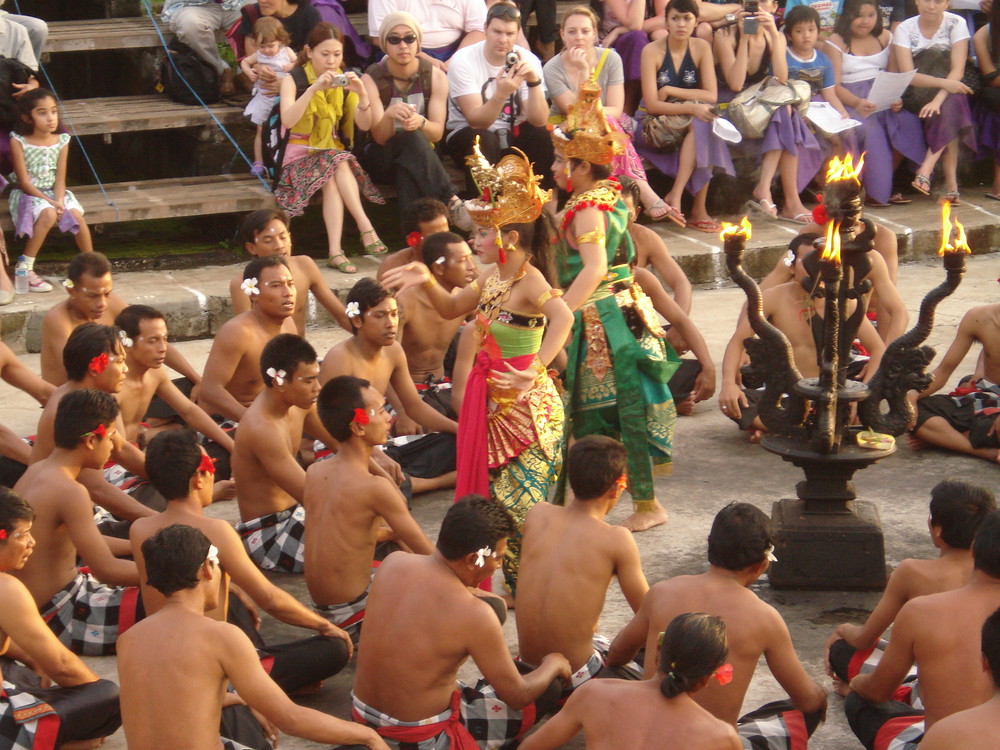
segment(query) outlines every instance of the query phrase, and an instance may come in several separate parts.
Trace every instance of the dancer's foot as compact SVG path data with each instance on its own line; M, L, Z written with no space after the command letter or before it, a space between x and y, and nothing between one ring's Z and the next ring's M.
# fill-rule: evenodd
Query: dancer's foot
M655 505L651 510L637 511L624 520L621 525L625 528L633 532L641 532L662 524L666 523L668 517L668 513L658 500L651 501Z
M683 416L690 416L693 414L695 407L694 395L690 395L682 401L675 404L678 415Z

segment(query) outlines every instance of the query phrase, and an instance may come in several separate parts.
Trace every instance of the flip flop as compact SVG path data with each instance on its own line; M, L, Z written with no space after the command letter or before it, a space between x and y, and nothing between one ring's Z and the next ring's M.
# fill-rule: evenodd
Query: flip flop
M991 199L996 201L1000 201L1000 194L989 193L985 193L984 196L986 198Z
M690 228L693 228L704 233L717 234L721 231L721 224L712 219L707 219L690 222L686 225Z
M942 202L948 202L954 206L958 206L963 205L958 191L951 191L941 195Z
M668 219L679 225L682 228L686 226L686 220L681 212L660 198L647 210L647 213L652 220L657 221Z
M759 214L767 218L773 219L777 218L778 212L777 207L773 202L766 199L755 200L751 199L745 203L745 208L752 212Z
M809 212L805 212L799 214L794 217L787 217L779 215L777 218L782 221L801 225L806 224L810 224L814 222L813 214Z
M911 184L913 188L926 195L930 195L931 186L931 182L929 178L918 173Z
M896 192L889 198L889 203L893 205L904 205L908 204L912 202L912 200L904 197L900 192Z

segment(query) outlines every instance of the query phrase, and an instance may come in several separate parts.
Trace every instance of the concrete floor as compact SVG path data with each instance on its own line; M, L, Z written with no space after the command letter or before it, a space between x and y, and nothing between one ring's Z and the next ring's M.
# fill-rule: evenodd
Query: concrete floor
M733 500L753 502L769 513L774 500L792 496L794 485L801 476L798 470L748 442L719 412L714 398L698 407L694 416L678 420L673 475L657 480L658 493L671 513L668 524L636 536L650 583L675 575L700 572L705 568L705 541L715 512ZM926 520L930 488L943 477L957 475L998 489L998 467L979 460L932 450L913 452L903 443L895 455L855 477L860 496L877 504L885 531L887 565L894 566L904 557L933 557L934 551L927 536ZM823 666L823 645L836 622L863 619L877 601L878 593L776 591L761 582L754 589L784 615L807 671L828 688ZM970 257L966 279L956 293L940 306L935 329L929 341L942 356L964 312L973 306L997 301L997 256L985 255ZM695 290L693 316L707 340L714 359L718 364L743 300L742 292L733 288L699 288ZM902 265L898 285L913 315L924 293L944 279L939 261L925 260ZM816 733L810 746L819 750L860 747L844 720L841 699L831 695L828 720ZM4 422L24 435L32 432L39 411L23 394L2 383L0 391ZM345 718L349 715L349 689L353 672L352 667L328 682L322 692L301 702ZM433 539L450 498L447 492L417 498L413 514ZM613 636L632 615L616 586L611 586L599 630ZM762 662L743 706L747 710L784 695ZM196 367L202 366L211 341L199 339L178 345ZM309 331L309 337L321 354L344 333L326 328ZM305 636L298 630L268 620L263 626L268 636L278 639ZM273 576L277 583L306 601L304 582L295 576ZM115 678L114 658L87 659L100 675ZM235 521L235 505L226 503L209 509L211 514ZM516 653L515 612L504 628L512 653ZM237 272L230 268L200 270L221 282ZM311 748L320 746L293 738L281 738L283 748ZM972 370L978 352L971 352L954 378ZM624 504L611 513L611 522L622 520L630 510ZM109 740L107 748L125 748L121 731ZM25 355L26 363L37 369L38 355ZM579 737L566 747L583 748L585 742ZM465 671L476 674L472 664Z

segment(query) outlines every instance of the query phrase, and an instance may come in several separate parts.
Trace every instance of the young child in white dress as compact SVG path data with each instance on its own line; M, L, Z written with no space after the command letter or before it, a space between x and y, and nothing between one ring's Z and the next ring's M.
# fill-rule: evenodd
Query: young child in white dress
M262 129L274 105L276 95L262 90L258 82L260 67L266 67L273 71L280 81L295 65L296 55L289 47L290 37L286 29L278 19L266 15L257 20L253 28L253 34L257 47L256 51L241 60L240 65L242 70L255 85L253 97L243 112L257 128L254 144L254 163L250 173L260 177L264 172L262 148Z

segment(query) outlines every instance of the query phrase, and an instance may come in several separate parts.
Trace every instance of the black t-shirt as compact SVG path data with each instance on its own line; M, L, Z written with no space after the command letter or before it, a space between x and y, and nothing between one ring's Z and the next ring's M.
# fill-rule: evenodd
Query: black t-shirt
M291 15L279 19L291 37L291 48L297 52L301 51L305 44L310 31L323 20L318 10L311 4L310 0L300 0L295 11ZM261 16L258 2L241 8L242 19L236 35L246 38L252 36L254 23Z

